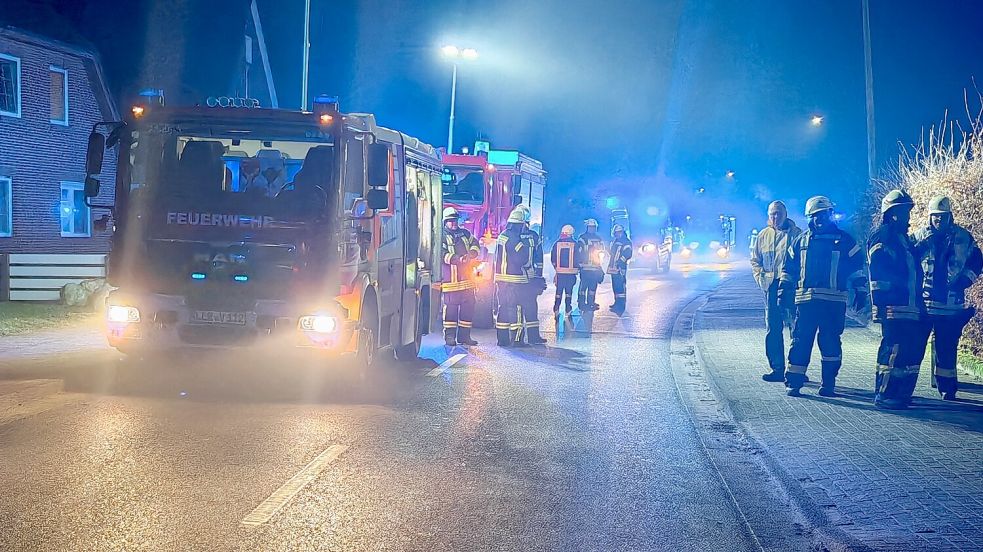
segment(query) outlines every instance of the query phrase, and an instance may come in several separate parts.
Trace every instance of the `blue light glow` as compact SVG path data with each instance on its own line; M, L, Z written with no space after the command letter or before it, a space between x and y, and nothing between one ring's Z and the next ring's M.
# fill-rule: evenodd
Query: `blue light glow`
M205 273L195 272L191 274L191 278L195 280L204 280L206 277Z
M239 274L241 275L236 275L232 278L237 282L247 282L248 280L249 279L247 275L243 275Z

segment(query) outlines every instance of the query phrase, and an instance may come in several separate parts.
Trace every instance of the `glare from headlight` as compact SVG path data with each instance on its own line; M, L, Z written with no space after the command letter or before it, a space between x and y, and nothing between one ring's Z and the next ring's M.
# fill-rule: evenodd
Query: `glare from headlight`
M136 323L140 321L140 311L135 307L119 305L110 305L107 310L107 319L109 322L121 324L132 323Z
M651 243L647 243L641 246L641 252L645 254L649 254L653 253L656 249L655 245Z
M335 317L324 315L309 315L300 317L298 324L301 330L319 333L333 333L337 328L337 321Z
M729 249L725 247L719 247L721 248L717 249L717 253L718 257L722 258L726 258L729 254Z
M692 254L692 250L688 248L684 247L683 247L680 252L681 256L685 258L689 258Z

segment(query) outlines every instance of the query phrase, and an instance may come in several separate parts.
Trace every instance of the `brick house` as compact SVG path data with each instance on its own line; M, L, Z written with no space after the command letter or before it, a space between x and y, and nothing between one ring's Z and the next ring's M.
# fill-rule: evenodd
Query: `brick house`
M83 191L86 141L94 123L120 118L108 91L98 57L86 48L53 40L14 28L0 26L0 255L16 253L73 254L108 253L110 233L93 230L94 219L107 213L95 212L84 205ZM115 160L107 151L101 181L103 185L95 203L112 203Z

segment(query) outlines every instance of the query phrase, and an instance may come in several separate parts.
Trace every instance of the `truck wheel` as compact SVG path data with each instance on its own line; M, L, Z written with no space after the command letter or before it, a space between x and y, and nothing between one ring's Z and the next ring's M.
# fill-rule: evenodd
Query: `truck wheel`
M379 328L377 310L374 302L369 302L363 305L357 340L356 363L359 370L367 370L375 367L378 362L378 334Z
M394 347L395 356L398 361L405 362L412 361L418 359L422 341L422 336L418 330L414 342L406 345L402 345Z

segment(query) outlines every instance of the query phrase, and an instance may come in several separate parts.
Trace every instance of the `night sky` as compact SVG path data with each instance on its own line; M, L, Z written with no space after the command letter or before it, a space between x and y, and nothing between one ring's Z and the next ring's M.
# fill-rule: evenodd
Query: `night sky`
M480 132L500 148L518 148L543 161L549 171L549 209L569 212L569 221L548 215L548 230L599 209L611 195L637 208L672 206L676 214L730 212L759 221L767 201L782 197L796 213L810 194L827 193L848 213L867 180L861 1L659 0L602 3L571 0L472 2L345 1L312 0L311 93L339 95L343 110L376 113L379 122L440 146L445 145L452 68L438 54L445 42L479 49L480 59L460 67L455 144L468 145ZM11 9L0 16L22 26L41 26L96 45L121 103L140 86L164 86L170 103L196 103L208 96L234 93L242 70L242 36L248 17L247 0L93 0L82 6L63 0L38 1L6 0ZM963 93L983 71L983 1L871 0L871 10L878 165L884 170L896 162L900 142L908 145L946 113L965 117ZM299 107L303 0L258 0L281 108ZM826 117L822 128L809 126L813 113Z

